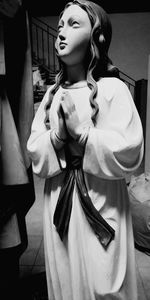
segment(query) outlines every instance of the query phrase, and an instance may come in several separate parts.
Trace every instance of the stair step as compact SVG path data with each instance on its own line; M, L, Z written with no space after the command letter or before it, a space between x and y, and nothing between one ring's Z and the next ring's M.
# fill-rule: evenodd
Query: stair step
M34 62L32 66L32 70L34 78L33 83L34 81L34 103L41 101L46 91L48 86L53 85L55 82L56 71L55 73L54 70L49 70L48 67L44 66L39 63L39 64ZM37 73L36 75L36 71L38 71Z

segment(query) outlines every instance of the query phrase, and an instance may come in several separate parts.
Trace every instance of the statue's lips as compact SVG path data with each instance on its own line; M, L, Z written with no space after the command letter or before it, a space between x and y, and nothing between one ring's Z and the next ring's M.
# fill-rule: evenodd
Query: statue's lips
M64 49L67 44L63 42L62 41L59 45L60 49Z

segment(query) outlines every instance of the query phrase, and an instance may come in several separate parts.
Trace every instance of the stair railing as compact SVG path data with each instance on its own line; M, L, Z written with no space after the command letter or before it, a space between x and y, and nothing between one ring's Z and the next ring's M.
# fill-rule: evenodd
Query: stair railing
M31 28L32 52L33 63L41 65L48 71L52 73L52 74L57 72L58 70L58 62L55 50L56 34L56 30L52 27L39 19L34 17L32 17Z
M129 89L131 93L134 100L135 102L135 95L136 81L134 79L123 72L121 71L119 71L119 73L121 80L125 82Z

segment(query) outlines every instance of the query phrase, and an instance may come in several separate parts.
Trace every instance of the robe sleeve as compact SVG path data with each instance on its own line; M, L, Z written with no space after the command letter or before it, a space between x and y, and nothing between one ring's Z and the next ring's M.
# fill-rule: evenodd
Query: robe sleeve
M125 83L118 79L113 82L113 92L110 97L109 85L107 88L107 92L103 94L105 105L105 111L101 113L100 109L100 119L102 116L103 121L95 127L90 128L88 139L86 144L84 157L83 160L83 168L85 172L92 174L98 177L109 178L124 178L135 171L138 168L142 161L143 155L143 133L141 121L129 90ZM100 103L101 99L98 100Z
M35 115L32 125L31 129L31 133L27 143L27 149L30 157L32 161L32 164L33 172L40 177L45 178L52 177L57 175L62 172L63 168L67 167L66 166L64 150L62 148L61 150L56 152L51 141L50 137L50 133L52 129L47 129L44 123L45 116L45 112L44 108L49 96L50 88L49 88L45 94L43 99Z

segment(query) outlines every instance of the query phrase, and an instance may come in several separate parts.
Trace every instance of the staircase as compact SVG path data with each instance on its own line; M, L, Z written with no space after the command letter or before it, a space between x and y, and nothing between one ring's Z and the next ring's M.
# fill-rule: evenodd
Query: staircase
M34 103L39 102L41 101L47 89L50 85L54 84L55 80L55 75L57 75L53 72L50 72L45 69L42 65L38 64L34 64L32 65L33 79L33 85L34 99Z
M34 102L34 103L39 102L41 101L47 89L50 85L54 84L55 80L56 73L58 72L58 62L57 57L55 52L56 30L38 18L32 17L31 22L31 33L32 55L32 64L33 80Z

